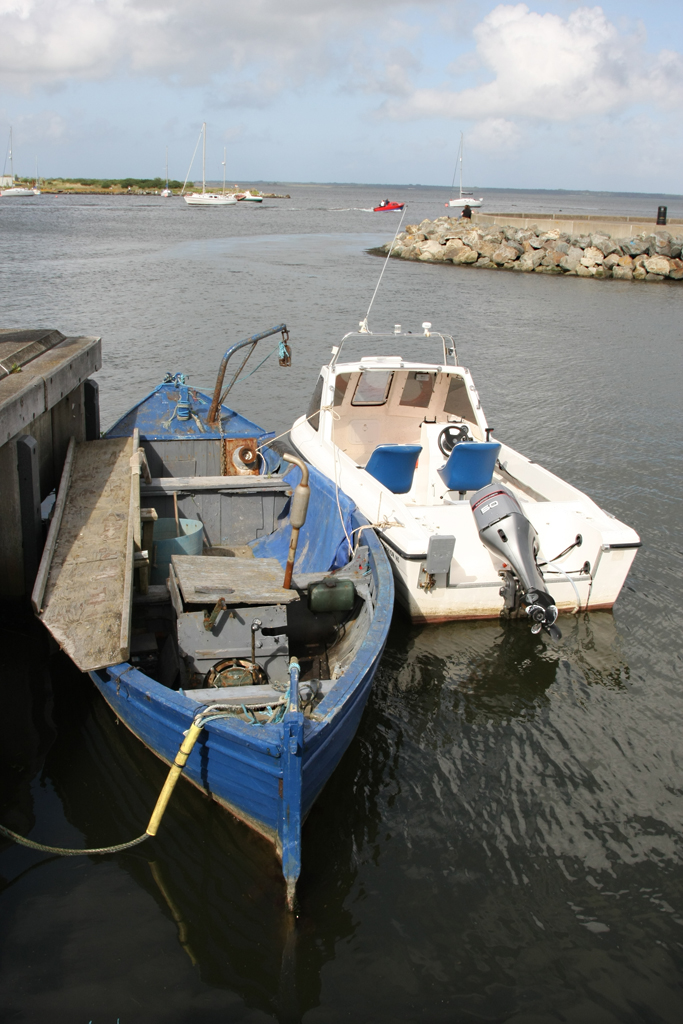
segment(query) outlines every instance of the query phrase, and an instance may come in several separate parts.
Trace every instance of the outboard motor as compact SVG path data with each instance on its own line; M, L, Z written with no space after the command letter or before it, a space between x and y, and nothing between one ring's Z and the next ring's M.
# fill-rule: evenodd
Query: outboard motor
M506 581L500 592L505 599L505 607L510 612L517 610L521 603L532 622L532 633L538 633L543 629L555 640L561 639L561 632L555 624L559 612L554 601L547 589L536 560L539 548L537 533L512 492L502 484L493 482L475 493L469 500L482 542L511 569L505 573Z

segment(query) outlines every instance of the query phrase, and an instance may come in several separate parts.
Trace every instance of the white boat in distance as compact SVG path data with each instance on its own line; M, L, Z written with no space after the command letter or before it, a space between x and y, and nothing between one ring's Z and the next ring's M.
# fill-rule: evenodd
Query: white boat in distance
M160 196L166 198L172 196L172 191L169 187L168 160L168 147L166 147L166 185L164 189L160 192Z
M224 188L223 193L214 193L206 191L205 173L206 159L206 122L204 122L200 136L203 145L202 156L202 192L182 196L188 205L197 206L227 206L236 205L237 201L234 196L226 194ZM195 151L183 188L183 192L188 179L196 151L196 146Z
M12 183L10 187L0 190L0 197L26 197L42 194L37 186L37 174L36 177L36 187L16 186L14 184L13 157L13 148L12 127L10 127L9 136L9 150L10 176Z
M480 207L484 201L482 197L475 199L471 191L463 190L462 179L463 152L464 146L464 137L461 131L459 150L453 179L452 188L455 188L455 178L459 167L459 196L450 200L445 206L450 207L463 208L466 206L473 208Z
M423 324L423 334L404 334L398 325L392 335L370 334L365 320L359 331L346 335L321 373L307 415L295 420L290 436L297 451L351 497L382 539L395 574L397 597L416 623L499 617L501 613L529 618L533 631L559 635L555 620L559 611L609 609L615 604L641 541L637 534L576 488L492 436L470 371L458 363L454 339ZM420 351L432 347L432 360Z

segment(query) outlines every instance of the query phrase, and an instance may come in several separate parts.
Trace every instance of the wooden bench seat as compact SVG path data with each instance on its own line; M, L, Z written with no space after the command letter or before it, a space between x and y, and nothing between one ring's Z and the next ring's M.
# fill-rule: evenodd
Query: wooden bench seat
M271 558L266 559L172 555L172 564L184 601L189 604L208 604L224 598L227 605L254 605L285 604L298 600L299 596L296 590L286 590L282 587L284 572L277 559Z

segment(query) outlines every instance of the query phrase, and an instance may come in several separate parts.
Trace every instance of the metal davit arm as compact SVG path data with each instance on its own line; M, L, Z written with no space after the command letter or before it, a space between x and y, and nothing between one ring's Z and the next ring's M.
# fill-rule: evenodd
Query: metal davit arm
M213 396L212 403L206 421L213 426L218 420L221 397L221 391L228 362L234 353L240 349L250 344L254 346L261 340L278 333L282 333L284 338L288 332L285 324L281 324L241 340L230 347L225 354L220 365Z

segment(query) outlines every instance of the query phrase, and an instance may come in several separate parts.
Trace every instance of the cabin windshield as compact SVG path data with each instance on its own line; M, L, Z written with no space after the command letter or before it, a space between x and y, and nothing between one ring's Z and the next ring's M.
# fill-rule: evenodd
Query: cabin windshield
M422 422L467 422L473 436L482 439L467 383L461 375L445 373L435 370L417 370L379 368L340 373L335 377L333 402L335 409L332 430L333 441L360 465L364 465L379 444L420 443Z
M344 339L337 358L339 363L356 362L370 354L375 357L393 357L415 362L442 365L444 361L444 341L447 350L454 349L454 342L450 336L432 333L428 337L423 332L393 334L352 334ZM451 356L448 361L454 366L454 360Z

